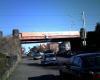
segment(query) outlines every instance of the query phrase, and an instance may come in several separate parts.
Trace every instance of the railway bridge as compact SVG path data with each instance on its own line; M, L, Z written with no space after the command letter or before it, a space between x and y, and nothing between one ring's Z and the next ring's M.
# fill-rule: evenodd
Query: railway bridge
M41 42L39 43L46 42L56 42L63 41L72 40L80 38L80 33L77 31L68 31L64 32L25 32L19 33L19 38L22 44L27 43L36 43Z

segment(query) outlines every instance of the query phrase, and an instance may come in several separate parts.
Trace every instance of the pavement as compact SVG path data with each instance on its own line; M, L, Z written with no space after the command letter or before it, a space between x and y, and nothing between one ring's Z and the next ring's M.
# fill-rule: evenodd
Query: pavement
M59 80L59 74L58 67L56 66L41 66L40 61L41 60L33 60L33 59L28 57L24 57L22 60L21 64L20 62L19 64L9 79L10 80Z

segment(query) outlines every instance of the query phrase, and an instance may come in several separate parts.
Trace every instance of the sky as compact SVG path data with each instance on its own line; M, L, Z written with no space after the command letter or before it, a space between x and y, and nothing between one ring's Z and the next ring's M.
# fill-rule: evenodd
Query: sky
M22 44L22 48L24 48L25 49L25 52L29 52L30 49L33 48L33 46L39 46L40 45L40 43L36 43L34 44L34 43L31 43L31 44ZM27 53L26 54L27 54Z
M87 31L91 31L95 30L95 26L97 22L100 22L100 0L0 0L0 30L3 31L4 35L8 35L12 34L12 29L19 29L20 32L46 32L63 31L79 31L83 24L82 23L82 11L86 12L85 13L86 23L86 27Z
M25 52L29 52L29 50L35 46L37 47L40 46L40 44L42 45L42 44L45 44L46 45L46 43L30 43L30 44L22 44L22 48L24 48L25 49ZM26 53L26 54L28 54Z

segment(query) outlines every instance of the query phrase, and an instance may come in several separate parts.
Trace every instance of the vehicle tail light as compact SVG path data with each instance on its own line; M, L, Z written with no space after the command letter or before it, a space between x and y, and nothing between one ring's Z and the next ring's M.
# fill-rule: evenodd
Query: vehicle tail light
M91 74L93 79L94 80L100 80L100 72L96 72L96 73L92 71L89 71L89 74Z
M100 80L100 74L95 74L94 76L94 80L98 80L99 79Z
M96 74L95 77L96 78L100 78L100 74Z

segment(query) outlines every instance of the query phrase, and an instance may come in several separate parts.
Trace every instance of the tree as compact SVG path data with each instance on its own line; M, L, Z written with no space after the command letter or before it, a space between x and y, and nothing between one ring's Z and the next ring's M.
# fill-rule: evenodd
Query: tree
M99 21L96 25L95 30L96 33L100 34L100 25Z

